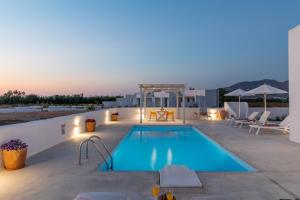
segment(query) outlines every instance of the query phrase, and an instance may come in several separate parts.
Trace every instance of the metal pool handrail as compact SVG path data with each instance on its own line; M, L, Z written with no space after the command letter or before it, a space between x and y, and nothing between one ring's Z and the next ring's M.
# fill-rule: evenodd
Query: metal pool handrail
M79 157L78 164L81 165L82 146L85 144L86 144L86 158L87 160L89 156L88 153L88 147L89 142L92 142L93 145L100 156L101 156L105 163L107 168L107 170L113 170L113 159L111 155L111 153L108 149L106 145L104 144L102 140L99 136L94 135L81 142L79 148ZM105 150L108 155L110 159L110 165L109 165L107 160L101 151L100 147L97 144L93 139L97 139Z
M89 138L89 139L93 139L94 138L98 139L98 140L105 150L108 155L110 159L110 165L111 163L110 168L112 171L113 169L113 158L110 151L109 150L101 138L102 137L96 136L98 135L94 135L90 137ZM87 144L87 156L88 154L88 142Z

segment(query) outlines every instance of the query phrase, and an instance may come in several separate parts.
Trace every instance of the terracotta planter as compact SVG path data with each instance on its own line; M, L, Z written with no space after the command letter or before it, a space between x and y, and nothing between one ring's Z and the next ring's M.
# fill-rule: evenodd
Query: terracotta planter
M89 132L95 132L96 126L96 122L94 121L86 121L86 131Z
M118 115L116 114L112 114L111 117L111 121L118 121Z
M227 116L227 112L225 110L221 110L220 113L220 117L222 120L226 120L225 119Z
M9 170L15 170L20 169L24 167L25 167L25 163L27 155L27 148L23 148L25 149L17 150L2 150L2 156L4 167Z

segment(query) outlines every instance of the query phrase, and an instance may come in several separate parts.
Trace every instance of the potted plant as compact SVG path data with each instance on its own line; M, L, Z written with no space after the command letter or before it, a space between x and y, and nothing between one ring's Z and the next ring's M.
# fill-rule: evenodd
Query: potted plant
M86 131L89 132L94 132L96 128L96 120L94 119L88 119L85 121L86 127Z
M119 113L115 112L116 113L112 113L111 116L111 121L118 121L118 117Z
M27 149L28 145L22 141L18 139L14 139L2 145L1 146L3 163L5 168L9 170L14 170L22 168L26 165L25 164L27 153Z
M223 120L225 120L228 115L228 114L225 110L221 110L220 113L220 118Z

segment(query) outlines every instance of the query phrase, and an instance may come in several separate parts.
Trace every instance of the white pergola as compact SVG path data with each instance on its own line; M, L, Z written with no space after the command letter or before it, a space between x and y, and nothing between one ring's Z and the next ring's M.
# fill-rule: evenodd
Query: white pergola
M142 125L143 121L143 110L145 110L146 102L146 94L149 92L155 92L156 94L160 94L163 96L167 96L163 93L170 92L175 92L176 94L176 102L177 116L178 118L179 108L179 99L180 93L182 94L183 104L183 123L185 124L185 100L185 91L186 85L184 84L139 84L140 92L140 122Z

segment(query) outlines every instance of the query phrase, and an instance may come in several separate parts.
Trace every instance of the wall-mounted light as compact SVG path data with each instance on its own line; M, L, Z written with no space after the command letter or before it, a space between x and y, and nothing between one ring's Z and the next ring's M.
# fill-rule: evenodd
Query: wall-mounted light
M72 136L75 137L79 137L81 134L80 135L81 131L79 126L75 126L72 131Z
M81 129L80 124L81 120L80 116L76 116L73 121L73 124L74 126L72 130L72 135L73 137L77 137L81 136Z
M73 122L74 126L80 126L80 118L81 117L77 116L75 117Z
M109 110L106 110L105 113L105 123L108 123L110 121L109 118L109 114L110 114Z
M219 110L217 109L210 109L212 108L208 109L208 116L210 116L211 120L218 120L219 118Z

